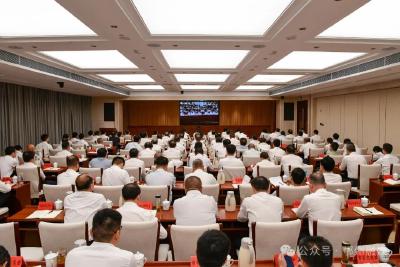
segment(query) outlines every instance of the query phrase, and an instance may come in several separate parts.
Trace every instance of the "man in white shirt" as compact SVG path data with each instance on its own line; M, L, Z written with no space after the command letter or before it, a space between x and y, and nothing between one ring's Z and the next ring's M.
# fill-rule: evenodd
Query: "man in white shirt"
M158 143L158 139L153 139L152 142L152 150L159 154L161 154L162 149L160 145Z
M94 179L87 174L81 174L76 178L75 185L76 191L73 193L65 197L64 202L64 210L65 214L64 221L66 223L83 222L87 222L91 225L91 221L94 215L98 210L103 209L107 207L106 198L101 194L93 193L94 185Z
M115 245L117 245L121 235L121 225L122 217L119 212L111 209L103 209L96 213L93 219L93 227L90 231L95 241L89 246L84 246L73 249L67 255L65 263L65 267L85 267L89 266L104 267L108 267L112 266L117 267L136 267L137 265L134 254L132 252L120 249Z
M260 143L258 145L258 150L261 152L267 152L269 151L271 147L267 142L265 138L260 138Z
M112 166L112 162L111 160L107 158L107 153L108 155L107 149L103 148L99 148L97 151L97 157L93 159L89 162L89 167L92 168L101 168L104 170Z
M41 136L41 140L42 142L36 145L36 151L38 152L46 158L50 157L49 156L49 151L53 149L53 147L48 143L49 139L49 138L48 134L42 134Z
M227 166L232 167L244 167L244 165L242 161L240 159L236 158L236 146L232 144L230 144L226 146L227 153L227 157L220 160L219 163L219 167L220 169Z
M74 185L76 179L79 175L78 171L79 169L79 160L75 155L67 157L67 170L57 176L57 185Z
M203 165L207 168L211 167L212 165L211 161L210 160L207 156L202 153L204 153L202 147L197 147L195 150L195 155L190 157L188 165L190 168L192 165L194 160L199 159L203 162Z
M301 129L298 133L298 134L295 138L294 136L293 142L299 144L305 143L304 142L303 130L302 132Z
M139 201L141 191L139 186L135 183L130 183L125 185L122 189L122 196L124 201L123 205L116 210L122 215L122 222L149 222L158 221L157 217L150 211L142 208L138 206L137 202ZM167 232L164 227L161 224L160 227L159 239L163 239L167 238Z
M303 162L302 158L296 155L295 154L296 151L294 145L292 144L290 145L288 145L286 149L287 153L287 155L282 156L281 161L281 165L283 166L284 174L288 176L290 175L289 171L289 167L290 165L292 170L293 169L296 167L300 167L303 166Z
M137 167L141 168L141 173L143 174L145 171L145 164L143 160L139 159L138 158L139 151L135 148L131 148L133 149L130 149L129 154L130 158L129 159L125 161L125 167Z
M126 143L125 150L129 150L133 148L136 148L139 152L144 149L140 146L139 141L140 143L140 137L136 135L135 135L133 139L133 142L129 142L127 145Z
M346 146L346 150L348 151L349 155L344 156L340 166L340 170L343 171L347 169L347 179L342 179L345 181L351 181L353 187L356 187L358 183L358 166L363 164L367 164L366 160L365 160L364 156L360 155L356 152L356 148L354 144L349 142Z
M171 140L167 143L169 144L169 148L163 152L163 156L169 159L180 159L181 157L181 152L180 150L176 148L176 144L174 140Z
M130 179L129 175L127 171L123 169L125 164L125 162L124 158L118 156L118 157L113 158L112 165L111 167L103 171L102 182L103 186L110 186L123 185L127 184L131 182Z
M342 178L341 175L333 173L333 170L335 166L335 162L331 157L327 156L320 161L320 171L324 176L326 183L340 183L342 182Z
M216 151L216 156L220 159L221 159L227 156L226 146L230 144L231 144L231 143L230 139L224 139L222 143L223 143L223 147L217 150Z
M237 150L240 154L241 155L246 151L248 150L247 141L247 139L246 138L242 138L239 140L240 144L241 145L237 146Z
M341 143L339 139L339 134L338 133L334 133L332 136L333 140L333 142L335 142L339 144L340 146Z
M167 171L168 167L168 160L166 157L160 156L155 160L156 170L148 174L147 175L145 179L147 185L166 185L170 186L171 190L175 184L176 180L175 175Z
M280 129L278 128L276 128L275 132L274 132L269 135L269 140L272 142L273 141L280 136Z
M319 131L315 129L313 133L315 134L310 138L312 143L318 143L322 141L322 139L320 135L319 136Z
M279 197L273 196L269 194L269 180L262 176L254 177L250 182L254 193L251 197L247 197L243 200L241 205L240 210L237 216L238 221L243 222L247 221L250 229L253 222L280 222L282 218L283 210L283 202Z
M70 143L66 141L65 141L63 142L62 143L62 151L57 152L55 156L64 156L66 157L74 155L69 151L71 150L70 145Z
M146 142L144 145L144 150L140 151L139 153L139 157L154 157L156 153L157 152L152 149L153 148L153 144L150 142Z
M221 136L216 136L215 142L214 142L212 146L215 152L218 153L218 151L222 150L224 147L223 143L221 142L223 141Z
M18 164L18 160L16 157L16 152L14 147L10 146L5 148L5 155L6 156L0 157L0 176L1 178L6 177L11 177L11 175L15 172L15 168Z
M193 176L198 177L201 181L203 186L204 185L210 185L217 184L217 182L214 176L211 174L204 171L204 165L202 160L200 159L195 159L192 164L193 166L193 172L185 176L185 180L190 177Z
M312 143L311 144L310 138L306 137L305 139L304 137L304 144L302 145L301 146L299 150L300 153L303 153L304 162L308 162L308 160L310 153L310 149L313 148L313 149L316 148L316 145Z
M374 164L381 164L382 166L382 173L385 175L390 174L390 169L392 164L397 164L399 163L399 159L398 157L391 154L393 150L393 146L392 145L388 143L384 143L382 147L383 152L384 156L378 159Z
M84 139L84 135L85 134L81 133L79 134L79 138L77 142L76 143L76 144L84 147L88 147L89 146L88 142Z
M279 139L274 139L273 142L273 148L268 151L269 159L273 162L275 163L280 162L281 158L287 153L282 149L280 147L281 143Z
M176 219L176 225L192 226L196 226L207 225L216 223L216 216L218 211L217 204L212 196L202 194L202 184L201 180L197 177L192 176L185 180L185 188L186 196L175 200L173 207L174 215Z
M223 267L229 266L232 264L226 260L230 252L231 248L231 244L230 240L227 235L223 232L219 230L208 230L201 235L197 242L196 254L198 262L199 267L210 267L208 266Z
M326 190L326 183L323 174L318 172L314 173L310 176L310 182L309 186L311 194L304 196L299 207L296 212L297 216L301 218L308 216L309 226L309 231L310 235L313 235L313 222L317 220L334 221L340 221L341 217L341 199L337 194L330 192Z
M277 166L274 163L269 160L269 157L267 152L261 152L260 156L261 160L261 161L256 164L253 168L253 177L257 177L258 175L258 168L261 167L272 167Z
M255 144L252 143L248 145L248 150L244 151L242 155L244 157L258 157L260 156L260 152L256 150L256 148Z
M78 133L77 132L73 132L72 135L72 137L70 141L71 141L71 144L75 144L79 141L78 137Z
M294 130L290 129L289 128L288 133L286 136L286 139L289 140L293 140L295 136L293 135L293 131Z

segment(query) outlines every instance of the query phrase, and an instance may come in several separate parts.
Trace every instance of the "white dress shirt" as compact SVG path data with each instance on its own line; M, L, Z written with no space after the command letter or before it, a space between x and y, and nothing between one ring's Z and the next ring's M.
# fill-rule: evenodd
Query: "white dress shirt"
M325 179L325 182L328 183L340 183L342 182L342 178L341 175L333 173L334 172L324 172L323 175Z
M161 153L162 148L161 147L161 146L157 144L153 144L152 150L158 153Z
M280 222L282 218L283 209L284 205L282 200L278 197L271 195L266 192L258 192L249 197L245 198L242 203L237 217L238 221L249 221L248 226L251 227L252 222Z
M175 184L176 179L174 175L172 173L168 172L161 168L159 168L154 171L148 174L147 175L145 179L147 185L153 186L160 185L169 185L171 189Z
M219 163L219 168L228 167L244 167L244 165L242 161L234 156L230 155L227 156L227 157L220 160Z
M258 176L257 173L258 166L263 167L272 167L276 166L275 164L267 159L264 159L262 160L255 165L253 169L253 177L257 177Z
M46 141L44 141L36 145L35 150L38 152L43 153L44 151L44 157L46 157L46 159L49 155L49 150L51 150L54 148Z
M202 160L204 167L206 167L207 168L212 166L212 164L210 160L206 155L198 153L199 154L193 155L195 156L190 156L189 162L188 165L190 168L193 164L193 161L197 159L198 159Z
M286 153L284 150L279 147L275 147L273 148L268 151L269 159L272 161L276 162L276 160L280 160Z
M5 155L7 156L0 157L0 176L1 178L6 177L10 177L12 174L14 170L14 169L18 164L18 159L16 158L11 157L10 155Z
M250 149L249 149L243 152L242 156L245 157L243 156L250 157L258 157L260 156L260 152L253 148L252 148Z
M268 152L271 148L271 146L269 144L265 143L260 143L258 146L258 150L261 152Z
M181 151L179 149L175 148L169 148L163 152L163 156L168 158L171 159L169 158L180 159L181 157Z
M32 168L36 168L39 167L32 162L24 162L23 164L18 167L21 168L28 168L28 169ZM39 169L39 174L41 179L44 180L46 178L44 173L42 169L40 167Z
M310 138L313 143L320 142L322 139L320 135L314 135Z
M144 173L145 169L145 165L144 161L137 158L131 158L125 161L125 167L139 167L141 168L141 172Z
M300 142L304 142L304 136L296 136L295 138L294 136L293 142L296 143Z
M321 188L315 192L309 195L305 195L296 213L299 218L304 218L308 213L309 229L310 235L314 234L313 233L313 221L319 220L332 221L341 221L341 201L338 195Z
M297 167L302 167L303 165L303 159L300 157L294 154L288 154L281 157L281 165L283 166L284 174L288 176L290 175L289 170L289 165L291 166L291 170L292 170Z
M110 186L123 185L127 184L131 182L130 179L128 172L125 170L116 165L113 165L113 166L105 170L104 170L102 178L102 184L105 186Z
M79 173L72 169L67 169L65 172L61 173L57 176L57 185L75 185L75 181L77 176L79 176Z
M377 160L374 164L381 164L382 166L382 174L386 175L390 174L390 168L391 164L397 164L399 163L399 159L398 157L391 154L385 154L385 155Z
M143 148L136 142L129 142L127 145L126 143L125 150L129 150L133 148L136 148L139 152L143 150Z
M353 179L358 179L358 165L367 164L366 160L365 160L364 156L360 155L355 152L353 152L349 154L351 155L344 156L339 168L343 171L343 170L347 169L348 178Z
M0 193L6 193L10 192L12 188L11 184L7 184L0 180Z
M149 148L145 148L144 150L140 151L139 156L140 157L154 157L154 156L156 153L157 152Z
M276 139L281 135L280 132L274 132L269 135L269 138L272 142L275 138Z
M216 223L216 216L218 211L217 204L212 196L204 195L200 191L196 190L191 190L186 193L186 196L175 200L173 207L174 215L176 219L176 225L192 226L196 226L207 225Z
M316 145L310 142L304 144L300 147L299 152L303 152L304 156L304 159L308 159L310 153L310 149L312 149L316 148Z
M152 212L148 210L142 208L138 206L135 202L129 201L130 202L126 202L119 208L117 210L122 216L122 222L149 222L158 221L158 218L154 216ZM161 225L160 224L160 228L159 239L163 239L167 238L167 232L165 228Z
M198 169L193 172L185 176L185 180L189 177L193 176L198 177L201 181L203 186L204 185L210 185L217 184L217 182L215 178L212 174L208 173L203 170L199 169Z
M93 216L98 210L102 209L107 208L106 199L102 194L95 193L87 191L77 191L65 197L64 202L64 213L65 211L64 223L87 222L91 225Z
M63 150L58 152L57 152L55 156L59 157L64 156L66 157L74 155L69 151L67 150Z
M75 248L68 253L66 258L65 265L67 267L85 267L89 266L102 267L136 267L136 261L133 253L129 251L123 250L109 243L98 242L94 242L89 246L84 246Z

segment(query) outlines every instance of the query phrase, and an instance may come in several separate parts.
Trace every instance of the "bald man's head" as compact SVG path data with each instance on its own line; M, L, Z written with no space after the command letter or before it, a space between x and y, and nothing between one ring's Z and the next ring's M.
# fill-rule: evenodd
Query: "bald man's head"
M200 179L201 178L199 178L195 176L191 176L186 179L185 180L185 191L187 192L191 190L196 190L201 191L202 187L202 183Z
M77 191L93 191L94 181L92 177L87 174L81 174L76 178L75 183Z
M36 152L35 151L35 146L32 144L28 144L26 147L26 151Z
M201 159L198 159L194 160L192 164L193 167L193 171L196 171L194 170L200 169L204 170L204 165L202 160Z
M322 188L326 188L326 182L324 176L321 172L315 172L310 175L309 183L310 182L309 186L312 193Z

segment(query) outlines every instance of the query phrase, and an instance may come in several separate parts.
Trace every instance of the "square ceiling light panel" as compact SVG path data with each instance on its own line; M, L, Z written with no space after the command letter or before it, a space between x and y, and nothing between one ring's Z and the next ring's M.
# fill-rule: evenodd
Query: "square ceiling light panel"
M248 53L248 50L161 50L162 53L170 68L196 68L227 69L233 69L237 67L243 59Z
M240 85L240 86L235 89L238 90L250 90L248 91L254 90L252 91L259 90L263 90L261 91L267 90L273 87L272 85Z
M40 53L53 58L57 60L71 65L78 68L83 69L135 69L138 67L134 64L118 51L116 50L87 50L85 51L41 51Z
M175 76L179 83L180 82L190 82L188 83L195 82L223 82L228 78L229 74L175 74Z
M54 0L42 0L38 1L30 0L0 0L0 37L28 37L61 36L94 36L97 34L94 32L78 19Z
M220 87L220 85L180 85L180 87L184 90L218 90Z
M326 30L317 37L344 38L382 39L400 39L400 21L399 16L400 4L400 0L371 0L361 7Z
M131 0L152 35L195 35L232 36L262 36L273 24L277 20L290 4L293 0Z
M109 80L113 82L123 82L127 83L144 82L154 82L154 81L149 75L145 74L99 74L97 75L105 79Z
M157 84L153 85L128 85L127 87L134 90L164 90L165 88L160 85L156 85Z
M365 53L343 52L326 52L320 51L316 52L312 51L294 51L289 54L276 63L269 67L269 69L274 69L307 70L322 70L330 67L353 59L361 56L366 54Z
M289 82L293 80L297 79L303 76L304 75L286 75L260 74L255 76L248 81L250 83L262 83L260 82L269 83L284 83Z

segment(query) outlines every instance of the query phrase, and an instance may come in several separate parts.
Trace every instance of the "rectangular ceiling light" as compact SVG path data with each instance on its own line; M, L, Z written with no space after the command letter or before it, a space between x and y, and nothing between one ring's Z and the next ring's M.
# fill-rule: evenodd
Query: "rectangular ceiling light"
M249 50L161 50L162 53L165 59L171 68L192 68L231 69L236 68L247 54L248 54Z
M248 81L250 83L260 82L269 83L282 83L289 82L293 80L297 79L303 76L304 75L280 75L264 74L260 74L255 76Z
M366 54L365 53L345 52L335 52L313 51L294 51L289 54L268 68L271 69L279 69L302 70L322 70L330 67L350 60L361 56Z
M103 78L104 78L113 82L124 82L128 83L133 82L154 82L154 81L151 77L146 74L99 74L97 75Z
M134 64L118 51L116 50L87 50L85 51L41 51L40 53L60 61L81 69L126 69L133 69L138 67Z
M180 85L180 87L184 90L216 90L220 88L220 85Z
M293 0L190 0L131 0L134 5L141 16L150 33L154 35L203 35L226 36L261 36L267 31L290 4Z
M371 0L364 5L323 32L317 37L346 38L382 39L400 39L400 21L399 16L400 4L400 0Z
M223 82L228 78L229 74L175 74L175 76L179 83L180 82Z
M38 1L26 0L2 0L0 3L0 10L2 10L0 16L0 37L31 37L54 36L93 36L97 35L93 31L54 0L42 0Z
M127 87L134 90L164 90L165 88L160 85L128 85Z
M275 86L271 85L240 85L240 86L235 89L238 90L266 90L271 88Z

